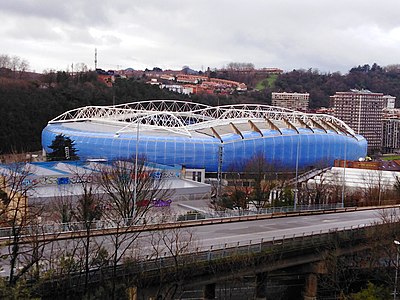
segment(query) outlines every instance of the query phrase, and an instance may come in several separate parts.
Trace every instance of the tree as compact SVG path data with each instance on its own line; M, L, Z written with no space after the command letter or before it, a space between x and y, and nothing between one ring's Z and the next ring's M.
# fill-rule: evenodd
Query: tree
M213 200L212 205L213 209L219 211L223 211L227 209L234 209L240 212L248 209L248 198L251 192L251 187L243 185L243 179L241 174L233 169L232 171L227 173L226 178L228 182L228 186L224 187L222 196L221 194L219 198Z
M53 209L55 213L57 220L58 221L62 223L68 223L72 222L75 216L75 208L73 204L73 200L71 196L68 196L62 195L56 199L54 205Z
M76 181L75 187L78 191L72 196L62 196L56 199L55 198L54 209L60 220L64 223L75 221L78 223L70 224L64 224L64 229L70 230L76 226L82 234L75 239L71 239L71 243L54 242L52 245L49 260L54 267L52 272L61 276L67 280L69 276L78 273L83 283L84 293L90 300L92 291L89 288L89 281L92 270L99 270L108 264L108 252L103 246L103 239L97 240L93 235L93 230L96 228L95 223L101 219L104 211L103 196L96 183L93 179L95 171L88 169L71 167L70 171L74 174ZM54 256L53 249L53 245L58 253Z
M224 188L223 197L213 200L212 207L222 210L226 208L233 209L233 208L243 210L247 209L252 206L257 212L271 205L271 194L273 190L279 190L280 198L274 204L280 203L286 205L294 204L291 190L285 188L285 183L284 176L280 176L275 172L275 168L273 163L267 161L265 157L260 153L246 161L232 165L226 175L228 186Z
M177 298L178 289L181 282L185 277L185 272L188 272L187 267L190 264L194 262L194 256L189 254L196 252L198 244L191 229L176 227L168 230L159 230L153 231L149 242L152 250L152 253L149 258L155 261L156 266L159 268L159 285L157 291L156 299L164 300ZM168 268L164 268L164 260L172 261L172 265Z
M351 299L354 300L386 300L391 298L391 294L388 288L381 286L374 285L373 283L369 282L368 281L367 287L359 292L351 295Z
M79 158L76 153L77 151L75 147L75 143L70 138L63 135L64 134L60 134L56 136L49 148L53 150L53 151L47 154L47 156L48 160L52 161L67 160L78 160Z
M4 55L6 54L0 54L0 68L4 68L9 69L11 70L14 78L17 78L22 79L24 75L29 67L29 62L26 60L14 55L15 56ZM17 77L18 72L19 76Z
M146 225L151 212L152 204L152 200L157 199L166 199L172 196L173 192L170 188L167 180L163 171L153 168L146 163L145 157L138 157L138 159L119 160L99 167L96 181L99 186L99 190L104 194L104 202L107 208L105 214L107 219L112 219L114 224L114 234L107 237L107 244L111 246L108 260L113 273L113 279L107 283L109 290L106 291L110 299L118 299L119 289L120 286L116 279L119 266L123 260L135 261L136 257L129 256L129 251L132 247L137 248L136 242L139 238L141 233L138 231L127 234L129 226L141 224Z
M0 176L0 195L1 199L0 208L0 227L9 227L10 231L9 239L6 245L6 251L1 251L3 255L2 259L9 261L8 286L15 286L20 280L24 280L29 273L36 278L38 278L40 269L39 263L43 256L43 253L46 242L40 241L39 237L43 237L43 231L38 219L43 209L42 205L29 203L28 198L29 194L34 190L35 186L30 179L31 170L23 163L9 164L8 171ZM30 242L21 245L24 235L27 235L27 228L30 228L29 232Z
M267 161L262 154L258 154L248 161L247 161L245 165L244 170L248 177L252 178L254 181L253 189L251 194L249 198L249 201L258 211L268 206L270 202L271 191L277 187L278 185L277 175L274 171L274 165Z
M399 226L400 216L398 208L389 208L381 211L380 216L381 220L376 225L364 229L365 235L364 245L367 246L364 250L344 255L340 255L336 239L333 236L331 245L324 250L326 255L324 261L328 273L321 277L321 285L336 293L350 296L342 299L391 299L388 295L389 291L386 287L390 287L390 291L394 285L395 279L395 270L397 266L397 246L392 242L400 237L400 228ZM351 294L366 278L373 283L368 283L366 288L362 289L357 293ZM352 244L352 239L347 242Z
M92 183L86 180L89 174L84 174L76 172L76 176L79 176L79 180L83 193L78 198L76 213L76 218L78 222L82 222L85 230L85 235L82 239L83 245L83 263L84 269L85 291L86 293L88 291L89 273L94 261L93 258L98 256L99 251L101 251L101 245L93 245L92 240L92 226L95 221L100 219L103 213L102 208L103 207L101 197Z
M112 207L113 212L115 212L114 217L122 219L131 224L136 224L145 216L151 206L151 201L155 199L165 199L171 197L173 192L168 185L168 181L163 176L163 172L159 170L150 167L146 165L146 159L140 156L137 161L131 159L114 161L109 165L102 167L99 171L99 184L106 196L108 202Z
M394 190L396 194L397 199L400 198L400 176L396 176L395 179Z
M349 192L344 190L344 175L342 171L335 171L333 174L329 175L329 172L325 172L326 164L320 164L316 169L319 174L309 179L305 182L299 187L298 203L302 205L319 205L335 203L340 203L345 200L349 198L348 196ZM346 199L342 199L343 196Z
M47 70L43 70L41 77L41 81L49 87L52 87L56 82L56 71L53 69L45 69Z
M39 300L39 298L34 298L31 294L31 289L27 288L24 282L18 282L15 286L11 286L7 284L7 282L4 278L0 278L0 299L12 300L15 299L29 299L33 300L35 299Z
M254 64L252 63L233 62L232 62L228 64L226 68L229 70L237 71L244 70L253 70L254 68Z

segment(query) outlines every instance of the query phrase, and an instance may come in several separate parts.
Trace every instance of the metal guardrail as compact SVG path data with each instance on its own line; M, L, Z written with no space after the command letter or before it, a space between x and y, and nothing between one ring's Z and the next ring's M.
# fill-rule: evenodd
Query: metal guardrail
M297 205L295 209L293 206L273 207L256 210L231 210L228 212L220 212L216 211L214 214L209 217L231 217L236 216L255 215L266 214L285 213L289 213L307 211L314 211L333 210L337 209L342 208L342 203L334 203L332 204L328 204L306 205Z
M17 234L13 233L14 227L6 227L0 228L0 240L8 239L16 235L20 237L54 234L81 232L85 232L88 228L93 232L94 230L119 229L135 226L152 225L168 223L203 220L202 224L213 224L215 219L224 219L227 221L232 221L237 220L237 217L256 216L271 216L274 214L286 214L299 212L334 210L341 208L340 204L330 204L328 205L298 205L295 210L294 207L274 207L265 209L261 209L257 211L247 210L236 211L232 210L228 212L218 212L206 214L198 213L179 215L174 215L166 217L162 215L160 216L151 216L145 219L136 219L104 220L97 220L89 223L85 222L57 223L50 223L30 225L19 228Z

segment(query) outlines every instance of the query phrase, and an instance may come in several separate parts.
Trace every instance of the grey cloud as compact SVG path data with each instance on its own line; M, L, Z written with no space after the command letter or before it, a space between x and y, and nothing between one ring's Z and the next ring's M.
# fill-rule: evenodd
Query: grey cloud
M65 2L48 0L22 0L1 4L0 16L6 25L0 32L0 39L8 42L18 39L28 39L31 43L30 48L43 41L64 49L73 48L74 52L64 52L63 56L77 55L98 47L102 54L104 63L117 65L122 63L133 67L140 66L149 67L157 65L173 68L188 64L195 68L202 66L219 67L233 60L251 62L260 67L275 66L289 70L295 68L318 68L324 71L345 71L357 64L376 61L382 64L398 63L400 59L399 42L393 41L394 31L400 27L400 22L397 16L400 6L400 1L394 0L371 1L359 0L326 0L322 1L308 0L253 0L248 2L229 0L208 0L196 1L174 0L121 0L117 1L93 0L70 0Z
M100 1L90 0L80 1L74 0L64 1L42 0L23 0L21 1L9 1L6 3L2 4L2 12L15 16L15 18L21 18L32 17L42 19L51 20L52 22L68 24L76 26L90 26L88 25L106 26L110 25L111 21L108 17L108 6Z

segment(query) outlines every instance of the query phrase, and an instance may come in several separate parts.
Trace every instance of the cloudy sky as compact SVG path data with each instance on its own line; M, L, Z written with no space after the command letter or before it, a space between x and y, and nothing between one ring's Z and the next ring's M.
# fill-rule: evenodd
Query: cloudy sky
M41 73L44 69L66 70L73 63L84 63L93 69L95 47L98 53L98 67L106 69L129 68L140 69L158 67L165 69L179 69L185 65L197 70L222 67L231 62L251 62L257 67L278 67L285 70L314 68L324 72L346 72L353 66L375 62L382 66L400 63L400 1L396 0L245 0L113 0L0 0L0 54L16 55L29 61L30 69Z

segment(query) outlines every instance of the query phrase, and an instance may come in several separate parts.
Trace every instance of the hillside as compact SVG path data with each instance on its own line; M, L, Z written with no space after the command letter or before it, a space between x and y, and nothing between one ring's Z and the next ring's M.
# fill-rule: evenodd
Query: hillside
M79 107L89 105L109 105L122 103L148 99L163 99L178 98L178 96L155 87L133 79L117 82L114 89L106 86L95 79L82 81L70 78L49 87L43 86L43 82L0 78L0 154L13 152L36 151L41 149L41 131L46 125L48 121L66 111Z
M310 108L329 107L329 96L334 95L338 91L347 91L351 89L367 89L374 92L380 92L389 95L395 96L399 105L400 95L400 66L394 65L383 68L373 63L372 67L368 65L360 66L351 69L348 74L342 75L339 73L334 73L322 74L315 70L294 70L280 75L273 81L273 85L269 84L264 87L263 92L269 94L272 92L306 92L310 93Z

